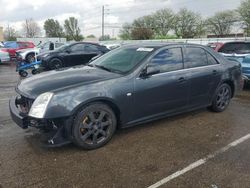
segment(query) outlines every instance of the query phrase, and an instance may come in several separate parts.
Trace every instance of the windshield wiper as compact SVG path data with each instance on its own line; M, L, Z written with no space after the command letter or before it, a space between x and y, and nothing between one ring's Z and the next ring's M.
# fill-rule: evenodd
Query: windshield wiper
M95 65L93 66L107 71L110 72L121 74L123 74L123 72L121 71L109 68L106 67L101 65Z
M95 67L108 71L108 72L112 72L112 70L104 66L100 65L95 65Z

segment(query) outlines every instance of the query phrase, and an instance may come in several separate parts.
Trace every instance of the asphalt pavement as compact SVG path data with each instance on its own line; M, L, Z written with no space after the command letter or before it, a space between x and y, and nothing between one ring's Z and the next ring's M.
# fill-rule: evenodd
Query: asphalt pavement
M16 94L14 88L20 78L15 71L15 65L0 65L0 187L66 187L127 188L148 187L166 178L171 178L165 183L161 184L161 187L178 187L189 188L204 187L219 188L232 187L237 188L250 187L250 139L241 140L250 133L250 89L246 89L233 99L228 109L222 113L214 113L204 109L122 130L118 130L111 142L99 149L91 151L85 151L71 144L58 148L44 148L39 145L39 133L32 129L22 130L12 121L9 114L8 99ZM201 164L190 168L190 164L195 164L207 156L212 157ZM241 143L231 144L240 139ZM227 150L222 149L229 146Z

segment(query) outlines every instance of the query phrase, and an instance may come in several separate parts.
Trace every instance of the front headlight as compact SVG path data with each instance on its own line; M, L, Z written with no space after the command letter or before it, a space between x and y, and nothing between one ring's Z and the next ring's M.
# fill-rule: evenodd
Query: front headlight
M44 93L38 96L32 105L32 106L29 112L29 116L37 118L43 118L45 114L47 107L50 101L53 96L53 93L49 92L45 92L47 93Z

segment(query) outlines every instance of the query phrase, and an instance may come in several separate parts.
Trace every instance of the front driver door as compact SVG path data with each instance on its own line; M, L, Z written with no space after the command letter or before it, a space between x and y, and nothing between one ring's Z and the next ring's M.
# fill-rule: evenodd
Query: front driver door
M96 45L90 44L86 44L85 47L85 59L87 64L93 57L100 55L102 55L102 53Z
M175 47L167 48L160 51L155 55L151 59L149 65L154 66L159 66L160 72L151 76L145 77L139 77L135 79L135 89L134 104L135 108L134 117L137 121L139 121L159 115L162 115L166 113L173 113L177 111L185 108L188 102L189 79L186 70L184 70L182 49L179 45Z

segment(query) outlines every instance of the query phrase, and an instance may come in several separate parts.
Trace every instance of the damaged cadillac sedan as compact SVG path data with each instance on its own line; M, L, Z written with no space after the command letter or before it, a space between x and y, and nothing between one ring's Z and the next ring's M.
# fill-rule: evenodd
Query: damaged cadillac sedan
M94 60L86 66L80 66L46 72L23 80L16 86L17 96L10 100L10 111L13 121L22 128L34 127L51 134L46 143L49 146L59 146L71 142L85 149L96 149L110 141L117 128L124 128L189 111L208 107L216 112L222 112L227 108L231 99L242 87L241 70L240 63L228 60L216 52L205 46L190 44L168 43L145 43L125 46L114 50Z

